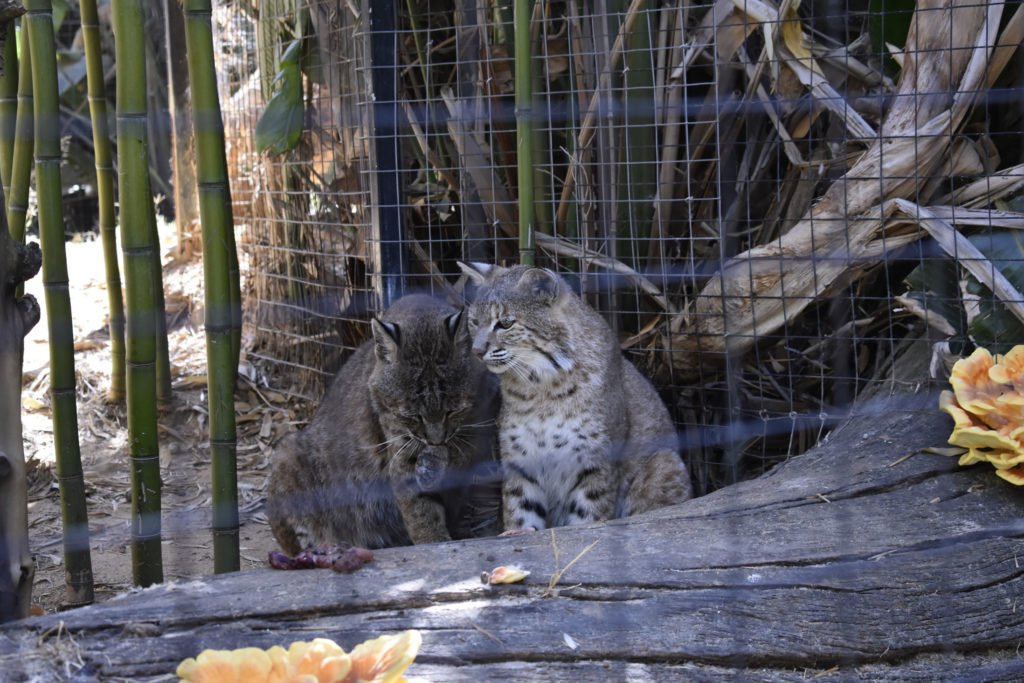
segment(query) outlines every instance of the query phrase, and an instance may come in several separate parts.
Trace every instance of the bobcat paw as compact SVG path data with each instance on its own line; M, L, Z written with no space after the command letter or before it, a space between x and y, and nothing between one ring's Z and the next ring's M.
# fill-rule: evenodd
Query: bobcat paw
M439 488L443 482L448 464L448 456L447 449L440 447L431 447L427 446L418 456L415 471L416 482L421 489L428 490Z

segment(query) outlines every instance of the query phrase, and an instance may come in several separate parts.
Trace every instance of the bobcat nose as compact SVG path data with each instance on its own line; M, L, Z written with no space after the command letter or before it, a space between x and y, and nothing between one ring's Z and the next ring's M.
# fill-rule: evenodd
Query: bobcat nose
M425 427L425 440L429 446L437 446L445 443L445 428L443 423L428 423Z
M488 342L486 330L481 329L474 337L473 342L471 347L472 353L478 357L482 358L485 354L489 345Z

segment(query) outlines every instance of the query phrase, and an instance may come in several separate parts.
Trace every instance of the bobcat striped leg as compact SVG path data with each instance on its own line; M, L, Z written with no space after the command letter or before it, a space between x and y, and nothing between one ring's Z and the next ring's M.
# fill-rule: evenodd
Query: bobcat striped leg
M526 470L512 463L505 463L505 479L503 485L503 508L506 531L532 528L538 531L547 528L548 512L544 502L545 498L544 490L538 481Z
M607 467L585 467L578 472L567 506L567 524L571 525L610 519L614 516L615 498L615 491L610 485L611 479Z

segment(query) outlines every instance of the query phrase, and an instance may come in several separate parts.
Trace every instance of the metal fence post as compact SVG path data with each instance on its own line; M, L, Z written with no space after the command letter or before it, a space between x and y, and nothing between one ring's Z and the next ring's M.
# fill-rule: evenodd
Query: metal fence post
M374 285L383 309L404 293L404 278L407 268L407 258L403 241L403 228L401 204L400 151L398 133L400 116L397 99L397 55L396 4L390 0L366 0L370 27L368 64L370 69L372 143L370 147L371 163L371 189L374 259L378 272L374 274Z

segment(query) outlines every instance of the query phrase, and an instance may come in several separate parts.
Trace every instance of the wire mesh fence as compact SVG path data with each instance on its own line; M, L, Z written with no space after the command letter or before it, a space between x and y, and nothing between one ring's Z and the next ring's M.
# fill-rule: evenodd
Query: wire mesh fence
M896 350L907 339L948 340L956 353L970 343L1001 348L1020 340L1020 272L1021 102L1020 11L999 13L997 3L917 8L916 29L908 35L914 3L814 2L601 0L526 4L528 30L517 44L514 7L510 3L426 0L401 3L267 2L218 3L224 97L236 220L244 224L254 356L276 371L279 387L314 405L347 352L365 338L367 319L400 292L427 291L460 299L459 260L514 263L525 256L562 274L615 327L628 358L655 382L681 430L699 494L756 473L816 443L865 389L890 381ZM260 127L283 110L297 134L269 152L260 148ZM534 218L522 228L524 209Z

